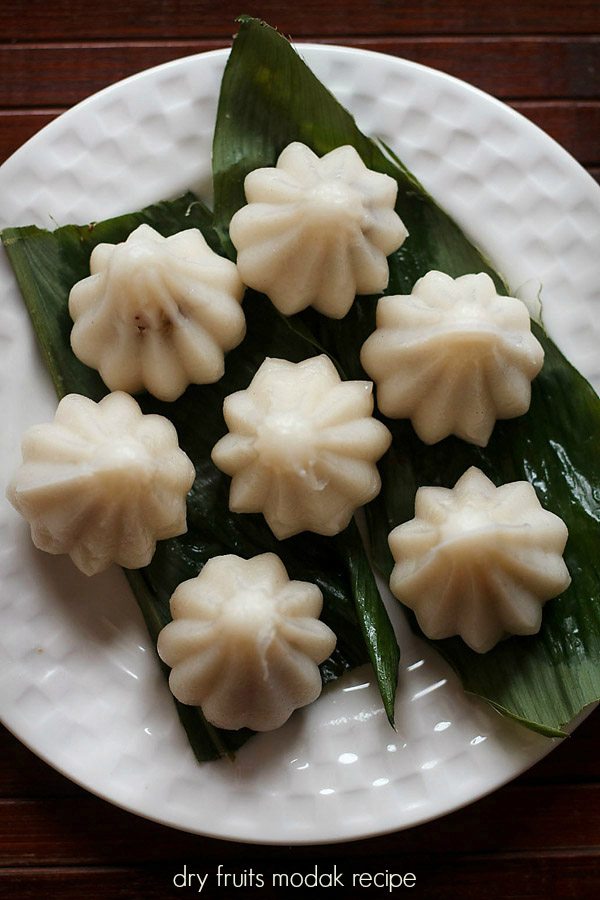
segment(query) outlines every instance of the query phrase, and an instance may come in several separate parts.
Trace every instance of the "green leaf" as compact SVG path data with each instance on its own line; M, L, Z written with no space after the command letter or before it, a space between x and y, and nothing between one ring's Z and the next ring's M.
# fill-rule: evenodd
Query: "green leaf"
M394 727L394 704L400 658L400 651L386 610L382 602L369 561L365 557L363 543L354 521L337 539L338 544L343 545L349 565L358 617L363 636L378 683L384 706L390 724Z
M469 465L478 465L496 484L524 478L534 484L543 505L565 519L571 533L565 557L574 581L568 591L546 605L542 629L538 636L506 640L485 656L474 653L459 639L433 642L459 674L466 689L482 697L504 713L545 734L561 734L563 726L584 707L600 697L600 591L598 542L600 514L600 401L585 380L570 366L546 334L533 327L547 354L544 369L534 383L531 408L526 417L499 423L485 451L453 438L429 448L420 442L408 422L385 422L394 434L393 446L381 464L383 491L367 511L374 561L388 575L392 562L387 542L390 528L413 517L415 489L424 484L452 486ZM352 118L315 77L285 39L264 24L244 16L223 79L213 151L216 229L225 242L231 215L244 204L243 177L254 168L274 165L280 152L292 141L301 141L321 155L340 145L353 144L368 167L392 176L398 183L397 211L411 234L401 249L391 256L388 294L409 293L417 279L433 268L455 276L471 272L488 272L501 292L507 291L502 278L387 147L361 134ZM310 311L293 318L303 324L328 351L348 378L365 378L359 359L361 345L374 328L376 297L359 297L348 315L338 323Z
M67 303L70 286L89 275L89 257L96 244L103 242L114 243L123 241L140 224L146 223L167 236L189 227L199 228L212 248L218 250L218 239L212 227L212 214L193 194L189 193L174 201L156 204L141 211L81 227L68 225L52 233L33 226L4 229L2 239L34 327L42 354L59 396L77 390L97 400L108 392L97 372L81 364L71 351L69 337L72 326Z
M213 446L227 430L221 413L224 396L246 387L266 356L281 356L296 362L320 352L304 328L293 328L263 296L248 291L244 303L248 329L244 342L227 356L225 377L216 385L192 386L174 403L162 403L146 393L137 398L144 412L166 415L175 424L181 445L195 464L196 478L188 499L188 533L160 543L149 567L126 573L154 642L161 628L170 620L169 599L179 582L194 577L211 556L232 552L247 557L269 550L280 555L292 579L316 581L324 595L323 619L338 636L337 648L320 669L324 683L333 680L347 670L370 660L356 615L356 603L373 605L379 596L362 547L357 545L352 532L335 540L306 533L279 543L261 516L231 514L228 507L229 479L214 467L209 457ZM98 399L108 391L97 374L78 361L70 349L71 320L68 311L68 293L74 283L89 274L89 256L98 242L121 242L144 221L166 236L188 227L198 227L215 248L219 244L212 226L212 215L191 193L181 198L152 206L143 211L88 226L68 225L51 232L32 227L6 229L1 236L33 322L41 349L59 396L73 391ZM250 731L229 732L216 729L205 721L199 709L176 705L196 756L202 761L233 752L251 735ZM361 589L361 598L356 602L353 591Z

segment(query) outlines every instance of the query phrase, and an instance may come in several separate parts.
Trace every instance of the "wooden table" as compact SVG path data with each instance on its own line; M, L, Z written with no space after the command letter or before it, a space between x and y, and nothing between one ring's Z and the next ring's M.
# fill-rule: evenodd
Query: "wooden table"
M596 712L558 749L519 780L462 811L412 830L353 844L296 848L273 848L231 844L185 834L141 820L84 792L43 764L4 730L0 735L0 898L161 898L199 893L197 888L175 888L173 878L184 871L213 873L220 862L230 871L308 871L315 866L367 872L415 872L414 895L431 898L541 897L592 898L600 891L600 714ZM600 174L600 12L596 0L530 2L481 0L403 2L346 0L331 4L266 0L261 3L195 0L106 0L97 6L78 0L5 0L0 6L0 162L60 112L103 86L154 64L229 44L235 15L242 11L259 15L296 39L342 43L403 56L461 77L506 101L546 130L598 179ZM248 887L201 894L222 897L281 896L281 891ZM363 888L336 892L348 896L385 895L389 891Z

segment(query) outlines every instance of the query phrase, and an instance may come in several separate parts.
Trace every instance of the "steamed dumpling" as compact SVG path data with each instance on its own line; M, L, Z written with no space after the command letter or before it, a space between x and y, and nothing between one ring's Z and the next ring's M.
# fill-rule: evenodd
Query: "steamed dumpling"
M523 480L496 487L477 467L471 467L457 482L454 488L420 487L416 494L414 519L398 526L389 534L389 544L396 563L389 583L393 594L415 613L420 627L429 638L440 639L458 635L476 652L486 652L507 634L530 635L540 630L543 604L566 589L572 580L562 557L568 535L567 526L558 516L542 508L532 484Z
M275 167L254 170L246 177L244 186L248 205L235 212L230 224L230 237L238 252L237 263L244 284L265 293L282 313L289 316L311 305L331 318L342 318L352 306L356 294L371 294L384 290L389 280L387 256L400 247L409 233L394 210L398 185L390 176L369 170L353 146L338 147L320 158L304 144L294 142L282 152Z
M165 238L146 224L139 226L121 245L100 244L93 250L90 261L91 275L73 286L69 299L69 310L74 323L71 335L72 350L83 363L98 370L108 388L134 393L145 389L161 400L173 401L191 384L216 383L224 374L224 353L240 343L245 333L245 320L241 307L244 289L235 265L210 249L199 230L190 229Z
M176 429L166 418L156 415L144 415L135 400L125 393L115 392L96 403L86 397L71 393L61 400L53 422L31 427L22 440L23 461L7 491L8 499L30 524L33 542L38 548L53 554L69 554L77 567L87 575L96 574L115 562L127 568L141 568L151 561L158 540L176 536L186 531L186 496L195 478L194 465L179 447Z
M157 646L159 655L172 669L169 682L172 693L182 703L201 707L205 718L217 727L233 730L247 727L261 732L280 727L296 709L314 701L321 694L322 682L318 665L330 656L336 646L336 635L318 618L322 608L322 594L317 586L308 582L290 581L282 561L274 553L266 553L248 560L232 555L214 557L207 562L198 576L179 585L171 599L172 621L160 633Z
M375 463L389 447L391 436L386 427L373 417L372 383L365 381L342 381L330 359L324 355L296 363L269 358L260 366L247 390L236 392L225 399L224 414L229 431L213 448L212 459L219 468L232 477L229 505L233 512L262 512L276 537L282 539L305 530L327 535L336 534L346 527L358 507L370 501L379 493L381 482Z
M416 433L426 444L432 444L452 434L479 446L486 446L497 419L513 418L527 413L531 399L531 381L540 372L544 357L543 348L532 333L528 311L522 300L498 295L492 280L486 273L464 275L455 279L441 272L432 271L416 282L411 294L382 297L377 305L377 330L366 340L361 352L361 364L377 384L377 404L382 413L392 418L410 418Z

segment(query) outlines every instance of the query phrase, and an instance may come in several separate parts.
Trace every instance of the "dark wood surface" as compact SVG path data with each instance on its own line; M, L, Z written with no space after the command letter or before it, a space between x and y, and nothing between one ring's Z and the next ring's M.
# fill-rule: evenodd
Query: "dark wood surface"
M547 758L516 781L466 809L419 828L356 843L321 847L274 848L233 844L190 835L144 821L84 792L41 762L6 731L0 730L0 898L159 898L198 894L198 888L174 888L173 877L186 868L212 876L200 897L279 897L283 891L253 886L215 890L214 873L219 862L240 877L246 872L331 870L334 864L344 872L415 872L416 886L391 892L430 898L591 898L600 895L600 713L596 712ZM571 152L597 179L600 175L600 13L597 0L526 2L514 0L466 0L409 2L349 0L331 3L264 0L260 3L194 0L106 0L98 5L76 0L3 0L0 11L0 162L59 113L93 92L131 73L182 56L229 44L238 12L256 13L296 39L348 44L402 56L456 75L499 97L533 120ZM361 897L391 895L384 889L346 886L336 896ZM306 889L284 892L304 897Z

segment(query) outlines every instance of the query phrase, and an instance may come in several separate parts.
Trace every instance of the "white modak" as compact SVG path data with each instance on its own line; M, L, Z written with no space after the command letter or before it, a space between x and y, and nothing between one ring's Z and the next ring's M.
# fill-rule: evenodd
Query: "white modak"
M389 544L396 562L390 581L392 593L415 613L420 627L429 638L440 639L458 635L475 651L484 653L509 634L530 635L539 632L543 604L567 588L572 580L562 557L568 535L566 524L558 516L542 508L532 485L524 480L496 487L477 467L471 467L457 482L454 488L420 487L416 494L414 519L395 528L389 535Z
M82 362L98 371L109 389L135 393L145 389L161 400L172 401L181 395L188 385L217 382L224 374L224 353L240 343L245 333L245 318L241 308L244 289L235 264L211 250L200 231L189 229L165 238L146 224L139 226L122 244L97 244L90 257L90 275L71 288L69 310L74 323L71 335L72 350Z
M330 359L323 355L295 363L280 359L267 358L257 371L248 389L228 396L224 403L224 415L229 431L213 448L212 459L219 468L232 477L229 505L233 512L262 512L276 537L282 539L305 530L327 535L337 534L347 526L356 509L371 500L380 492L381 482L375 463L389 447L392 438L386 427L373 417L372 383L367 381L342 381Z
M290 580L282 561L274 553L265 553L248 560L230 554L210 559L198 576L179 585L171 599L172 621L160 633L157 646L159 655L172 669L169 682L172 693L182 703L201 707L206 719L217 727L233 730L247 727L259 732L279 728L296 709L314 701L321 693L322 683L318 665L330 656L336 646L336 635L319 618L323 601L321 591L312 583Z
M377 406L384 414L392 418L410 418L417 434L426 444L432 444L452 434L476 445L486 446L497 419L512 418L527 413L531 400L531 382L543 365L544 351L532 332L527 306L519 299L498 295L492 279L485 273L464 275L455 279L441 272L431 271L416 282L411 294L383 297L377 304L377 330L366 340L361 352L361 364L377 384Z
M394 209L398 184L390 176L367 169L354 147L338 147L320 158L305 145L295 141L280 154L276 167L256 169L247 175L244 185L247 204L235 213L230 224L230 237L238 252L237 264L244 283L265 293L283 314L291 315L309 306L332 318L342 318L351 307L357 294L379 293L386 288L389 278L387 256L401 246L409 233Z
M159 415L144 415L135 400L125 393L115 391L96 403L87 397L71 393L60 401L53 422L34 426L27 431L22 442L23 463L17 471L7 491L8 499L30 524L33 542L38 548L53 554L69 554L78 568L87 575L97 574L114 562L128 568L139 568L151 562L157 540L176 536L186 531L186 496L194 481L195 471L192 462L179 447L176 430L170 421Z

